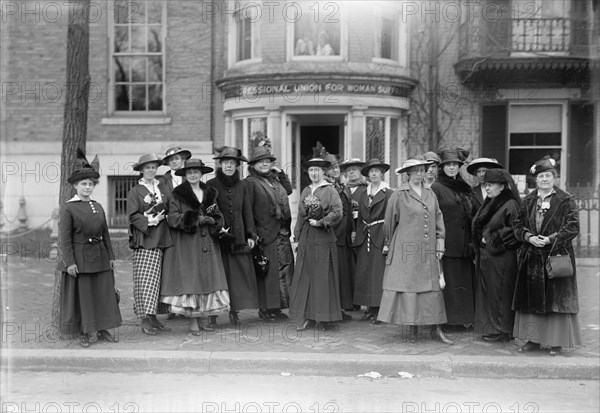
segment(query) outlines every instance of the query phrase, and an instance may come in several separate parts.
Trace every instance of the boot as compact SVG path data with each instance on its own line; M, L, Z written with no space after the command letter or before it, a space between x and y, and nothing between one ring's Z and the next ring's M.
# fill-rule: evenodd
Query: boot
M229 313L230 323L234 325L238 325L241 324L241 323L238 316L238 312L234 310L231 310Z
M440 325L434 325L436 326L432 326L430 334L432 338L436 341L439 341L445 344L449 345L453 345L455 343L454 342L448 339L444 334Z
M216 329L218 326L217 321L217 317L219 316L213 315L208 317L208 322L206 327L210 328L211 329Z

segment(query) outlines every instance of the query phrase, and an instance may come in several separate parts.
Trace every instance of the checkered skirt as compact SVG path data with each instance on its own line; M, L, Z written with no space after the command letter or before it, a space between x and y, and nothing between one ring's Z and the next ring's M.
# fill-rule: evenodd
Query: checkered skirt
M135 315L140 318L144 318L149 314L164 314L168 312L168 306L158 302L160 289L163 253L159 248L153 249L135 249L133 252L133 281L134 311Z

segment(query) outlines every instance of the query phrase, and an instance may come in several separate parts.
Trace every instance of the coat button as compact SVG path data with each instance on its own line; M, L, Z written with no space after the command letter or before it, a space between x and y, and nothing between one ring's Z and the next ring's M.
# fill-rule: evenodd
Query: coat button
M428 238L428 234L424 234L424 237L427 238Z
M207 247L203 247L202 250L204 253L208 252L208 248Z
M426 215L425 213L424 218L427 219L428 217L427 213Z
M206 232L205 231L201 231L201 236L204 237L206 236Z

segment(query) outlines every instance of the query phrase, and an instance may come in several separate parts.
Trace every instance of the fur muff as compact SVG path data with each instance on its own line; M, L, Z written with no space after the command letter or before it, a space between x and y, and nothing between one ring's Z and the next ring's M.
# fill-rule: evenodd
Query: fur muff
M472 233L472 239L476 242L480 242L482 238L484 229L488 224L496 212L507 202L512 199L512 192L506 187L496 198L486 198L483 204L477 213L473 220ZM507 248L507 247L502 236L498 231L499 227L489 227L489 239L487 239L487 248L491 255L498 255L503 253Z
M502 238L502 237L498 231L493 231L489 233L489 238L487 241L487 245L486 249L488 250L491 255L500 255L506 251L506 246Z
M199 212L196 210L188 210L183 213L182 218L182 228L185 232L194 233L199 226L200 216Z

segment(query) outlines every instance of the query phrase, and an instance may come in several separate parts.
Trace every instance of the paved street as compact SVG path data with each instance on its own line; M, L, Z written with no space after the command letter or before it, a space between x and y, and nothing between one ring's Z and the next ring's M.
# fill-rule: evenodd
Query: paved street
M427 330L420 333L419 340L413 344L406 342L406 336L400 327L386 324L374 325L356 320L338 323L328 331L310 330L300 333L296 332L294 322L265 323L258 319L256 311L240 311L242 326L235 328L230 325L226 314L219 317L220 328L214 333L208 333L200 337L193 337L187 333L187 319L178 319L166 322L173 330L154 337L142 334L133 312L131 262L122 261L117 264L116 278L118 287L121 291L121 308L123 324L116 333L120 341L116 344L98 343L93 345L93 349L130 350L164 350L238 352L288 352L321 354L325 353L391 355L435 355L540 357L547 358L547 352L524 355L517 353L515 343L487 343L480 339L480 335L470 331L453 332L448 335L457 342L453 347L431 341ZM4 265L8 273L8 279L3 278L3 294L5 302L4 321L2 331L2 345L10 348L41 349L80 349L77 343L57 339L51 332L51 308L54 280L54 262L32 258L11 257ZM565 352L561 358L579 357L599 359L600 352L599 269L588 266L578 268L580 303L580 322L584 345L574 351ZM360 317L360 312L352 312L355 318Z
M14 372L8 382L3 380L2 411L11 412L38 411L68 412L79 411L112 412L164 411L225 412L351 412L368 411L391 412L509 412L516 413L569 412L598 412L598 406L599 381L508 379L495 380L468 378L414 378L386 377L379 379L356 377L332 377L264 375L235 375L147 374L123 374L92 372L83 374L63 372L59 373Z

